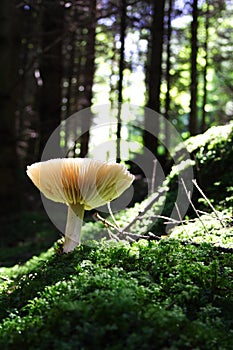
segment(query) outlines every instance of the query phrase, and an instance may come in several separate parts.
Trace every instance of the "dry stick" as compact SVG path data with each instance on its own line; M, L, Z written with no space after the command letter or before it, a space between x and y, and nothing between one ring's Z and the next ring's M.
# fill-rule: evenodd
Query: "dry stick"
M110 231L109 227L114 228L112 229L116 229L116 228L113 224L109 222L105 219L100 216L98 212L97 211L94 215L94 217L98 220L102 222L107 229L109 237L112 238L113 238L119 241L119 240L118 236L111 231Z
M212 213L207 212L200 210L197 211L201 214L203 214L212 218L213 218L213 217ZM226 219L222 218L221 219L222 222L226 222L233 221L233 219L229 217L224 218Z
M153 197L151 198L146 206L143 210L139 212L137 216L129 223L123 228L123 231L127 231L130 227L144 215L148 209L150 209L153 204L158 198L160 194L161 193L155 193Z
M188 191L184 182L183 178L181 178L181 181L183 186L188 199L190 204L191 204L191 205L197 216L203 227L205 232L206 232L207 235L208 233L208 231L207 231L203 221L202 220L198 212L193 203L191 199L190 191Z
M153 234L151 234L148 236L134 234L127 232L120 231L119 233L123 234L128 235L136 236L139 240L141 238L149 240L161 240L162 238L157 236ZM105 225L105 226L108 225L118 231L119 229L100 216L97 212L96 214L93 215ZM233 248L229 248L218 246L213 246L213 249L218 251L220 252L229 253L233 253ZM192 241L186 240L182 240L184 241L180 241L180 244L185 246L186 245L191 245L199 247L203 243L200 243ZM135 241L129 237L127 237L128 240ZM117 240L119 240L119 238L116 234Z
M179 218L179 219L182 224L182 219L180 211L178 206L176 202L175 201L175 205Z
M153 194L155 187L155 182L157 167L157 159L154 159L153 162L153 167L152 178L151 185L150 194Z
M211 213L201 210L197 209L198 213L208 216L208 217L210 217L205 220L209 220L213 219L213 215L212 211ZM229 217L227 218L221 218L221 219L222 222L226 221L227 222L231 221L229 220L233 221L233 219ZM220 219L218 219L219 220L220 222Z
M122 234L135 236L139 239L141 238L149 240L161 240L162 238L157 236L153 234L151 234L147 236L134 234L127 232L119 231L119 229L100 216L97 212L93 215L105 225L103 226L107 226L108 225L116 230L120 233ZM218 246L213 246L213 249L221 252L228 253L233 253L233 248L229 248ZM201 243L185 240L184 241L180 241L180 244L183 245L190 245L197 246L197 247L201 246ZM127 239L131 241L135 241L130 237L128 235ZM116 238L115 239L119 241L119 237L116 235L115 234ZM110 237L114 237L114 236L111 231Z
M127 239L132 240L130 236L137 237L135 238L141 239L139 238L154 240L159 240L162 238L158 236L157 236L152 233L151 233L148 235L141 235L128 232L122 230L118 227L109 222L105 219L101 217L99 213L95 213L94 215L96 219L102 222L107 229L109 229L109 227L117 231L118 234L113 234L111 230L111 235L116 238L119 242L119 236L120 234L125 235Z
M197 211L201 214L205 215L210 216L212 217L212 213L206 212L198 209Z
M207 202L215 215L217 219L218 220L219 220L223 228L225 228L225 226L222 221L217 212L213 206L210 201L206 196L204 193L198 185L195 179L192 180L193 183L204 198Z
M174 219L166 216L160 215L151 215L150 218L157 218L169 220L171 221L168 223L175 223L173 224L177 223L177 224L181 222L179 221ZM136 218L140 219L143 219L143 216L139 216Z
M109 201L107 204L107 205L109 212L110 215L116 227L120 227L119 226L116 221L111 208L110 203Z
M161 215L151 215L150 218L157 218L166 220L170 220L168 221L164 221L164 224L179 224L193 222L197 219L191 219L181 220L177 220L173 218ZM142 219L143 219L143 215L141 218L140 216L137 218Z
M152 177L151 190L149 191L153 193L151 197L153 198L149 199L148 203L144 208L143 210L139 212L137 216L123 228L122 232L128 231L128 230L134 223L142 218L145 214L147 210L151 208L151 207L158 198L160 194L161 193L156 193L153 195L155 180L156 173L157 167L157 159L154 159L154 163Z
M152 175L151 184L150 195L154 195L153 194L155 190L155 181L157 169L157 159L154 159L153 162L153 168ZM151 215L149 215L148 220L151 220Z
M111 239L115 239L116 241L120 241L120 238L115 234L107 227L106 226L108 234L110 238Z
M197 220L195 219L189 219L183 220L179 221L181 220L176 220L172 218L164 216L158 215L154 215L150 217L153 218L159 218L168 220L170 221L164 221L164 224L178 224L194 222Z
M183 223L182 217L178 206L176 202L175 203L175 207L177 211L180 222L184 231L185 231L189 238L190 238L189 232L185 229L185 227Z
M119 230L120 229L105 219L101 217L99 213L97 211L94 215L95 218L100 221L105 225L103 226L114 228L112 229L116 229L116 227L119 232Z

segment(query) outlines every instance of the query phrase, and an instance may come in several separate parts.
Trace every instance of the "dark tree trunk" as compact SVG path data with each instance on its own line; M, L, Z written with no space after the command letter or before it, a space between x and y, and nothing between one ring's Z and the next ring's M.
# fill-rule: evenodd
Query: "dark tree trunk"
M125 45L126 25L126 21L127 1L125 0L121 0L120 7L120 41L121 45L120 49L119 68L119 72L118 93L118 110L117 137L117 143L116 158L116 162L120 163L121 159L121 104L123 101L123 80L124 76L125 60Z
M40 64L40 72L43 84L40 88L39 95L40 136L39 156L41 156L45 145L51 134L60 123L61 105L61 93L62 71L62 39L64 15L64 9L62 5L60 5L60 1L57 0L52 2L46 2L43 4L42 19L42 52Z
M150 39L151 47L149 48L148 69L147 75L148 89L148 101L147 106L152 109L159 113L160 111L160 91L162 71L162 58L163 44L164 22L164 14L165 0L158 0L153 2L153 12L151 32ZM159 132L159 122L158 118L154 118L154 120L149 119L145 116L145 130L143 138L144 146L156 156L157 155L158 139L147 130L152 130L157 136Z
M80 109L90 107L92 102L93 93L92 92L94 78L95 68L95 48L96 26L96 0L89 0L89 12L88 32L86 42L85 59L85 63L83 72L84 76L82 86L83 84L83 92L80 97ZM89 130L91 123L91 112L87 113L85 118L82 118L81 130L80 153L80 157L84 157L88 154L89 142Z
M18 20L20 16L16 7L16 1L1 0L0 28L0 107L0 114L1 118L0 129L0 214L7 214L8 220L11 214L20 209L19 203L18 182L18 162L16 148L16 121L17 99L18 95L16 88L18 81L19 42L20 44L19 31L19 25Z
M170 99L171 78L170 72L171 66L171 39L172 33L171 20L171 16L173 5L173 0L168 0L168 4L167 23L167 36L166 57L166 80L167 88L165 102L165 116L168 121L169 119L170 107L171 97ZM170 141L170 137L168 128L166 123L165 130L165 140L166 152L165 150L166 155L166 159L168 159L169 154L168 153L168 149Z
M207 128L206 123L206 114L207 94L207 81L208 61L208 51L209 31L209 0L206 0L206 7L207 5L205 16L205 40L204 44L205 58L205 63L203 71L203 92L202 111L201 131L201 133L205 132Z
M193 0L192 7L192 11L191 34L191 71L190 100L190 108L189 129L190 135L195 135L197 132L197 97L198 99L197 92L197 86L198 82L197 75L197 65L198 43L197 33L198 29L198 0Z

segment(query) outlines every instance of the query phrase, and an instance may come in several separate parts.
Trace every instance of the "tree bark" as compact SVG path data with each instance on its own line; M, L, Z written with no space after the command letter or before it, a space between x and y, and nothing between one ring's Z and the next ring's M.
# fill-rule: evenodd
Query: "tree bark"
M171 20L171 16L173 5L173 0L168 0L168 4L167 25L167 36L166 57L166 80L167 88L165 100L165 116L168 121L169 119L170 107L171 97L170 99L171 78L170 72L171 66L171 41L172 31ZM165 144L166 148L165 152L167 161L169 154L168 150L170 141L170 137L168 128L166 122L165 131Z
M150 38L151 46L149 50L147 81L148 83L148 98L147 107L152 109L159 113L160 111L160 91L162 71L162 60L163 44L164 22L164 14L165 0L158 0L153 2L153 10L151 32ZM154 120L149 119L145 115L145 129L143 137L144 146L156 156L157 155L158 139L151 133L147 130L152 130L157 136L159 133L159 122L158 118L154 118Z
M64 9L62 5L60 5L60 1L57 0L53 2L45 2L43 6L42 19L42 53L40 63L40 72L42 80L42 85L39 92L39 106L40 128L40 133L39 158L40 158L46 143L53 131L57 128L60 123L61 104L62 72L63 68L62 63L62 40L64 16ZM56 143L60 143L58 139Z
M121 105L123 101L123 81L124 77L125 59L125 46L126 24L126 19L127 1L125 0L121 0L120 7L120 41L121 45L120 48L119 67L119 71L118 92L118 106L117 127L117 141L116 158L116 162L120 164L121 158L121 110Z
M201 131L201 133L205 132L207 128L206 125L206 114L207 94L207 81L208 61L208 51L209 31L209 0L206 0L206 7L207 5L205 16L205 40L204 45L205 57L205 63L203 73L203 92L202 111Z
M190 108L189 129L190 135L195 135L197 132L197 121L198 117L197 112L197 98L198 100L197 91L197 86L198 82L197 75L197 65L198 43L197 33L198 29L198 0L193 0L192 7L192 11L191 34L191 74L190 97Z
M81 96L81 103L80 108L86 108L91 106L93 94L92 91L94 79L95 67L95 48L96 26L97 21L96 14L96 0L89 0L89 13L88 32L86 41L85 60L85 65L83 71L85 75L83 81L83 86L84 90ZM91 123L91 112L87 113L85 118L82 119L81 130L80 157L86 157L88 153L89 145L89 140L90 136L89 134L89 130Z
M18 163L16 147L16 116L18 95L17 90L18 72L19 50L20 41L19 32L19 25L18 20L20 16L16 7L15 1L2 0L1 4L0 25L0 83L0 114L1 116L0 131L0 214L9 214L8 219L11 214L19 210L18 173Z

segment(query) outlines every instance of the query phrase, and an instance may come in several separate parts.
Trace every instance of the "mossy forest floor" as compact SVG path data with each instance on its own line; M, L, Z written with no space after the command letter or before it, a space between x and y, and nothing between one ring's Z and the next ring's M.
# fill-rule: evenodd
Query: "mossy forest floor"
M233 273L232 178L232 163L233 149L232 145L233 125L217 128L187 142L191 155L195 154L196 170L195 177L217 211L213 212L206 201L198 193L194 193L194 203L199 215L199 219L194 211L188 212L187 220L173 229L169 234L165 234L162 224L154 219L158 206L158 202L137 222L131 227L132 232L145 235L151 233L161 236L160 240L139 239L135 242L99 240L91 240L105 230L102 222L89 222L84 225L83 234L86 241L73 252L62 256L59 251L59 243L51 244L57 235L49 225L42 226L43 221L40 216L33 218L28 214L27 221L29 226L23 229L29 232L32 228L30 222L34 225L34 236L26 235L21 244L15 247L0 247L1 266L0 271L0 349L51 349L66 350L107 349L111 350L134 349L182 350L184 349L229 350L233 348ZM142 204L138 204L133 208L120 213L116 217L120 225L131 221L140 212ZM173 190L177 178L174 174L167 183L166 199L163 214L169 216L170 199L174 197ZM17 257L25 262L16 265ZM218 171L212 172L217 165Z

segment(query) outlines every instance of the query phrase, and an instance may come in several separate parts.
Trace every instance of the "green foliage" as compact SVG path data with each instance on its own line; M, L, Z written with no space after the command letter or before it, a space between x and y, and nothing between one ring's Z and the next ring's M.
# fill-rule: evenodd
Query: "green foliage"
M125 243L109 244L103 241L97 246L81 246L73 253L61 256L49 254L41 262L40 268L28 262L28 272L14 276L5 285L0 301L0 313L2 321L0 327L0 349L26 348L31 349L82 349L134 349L138 347L142 349L196 349L229 349L233 338L231 312L233 308L233 300L230 292L232 285L232 257L228 254L223 255L207 244L197 247L190 245L184 245L174 240L164 240L159 243L142 240L131 245ZM221 341L221 347L217 346Z

